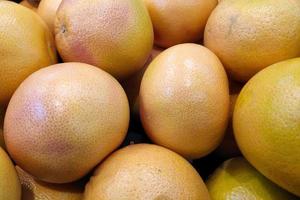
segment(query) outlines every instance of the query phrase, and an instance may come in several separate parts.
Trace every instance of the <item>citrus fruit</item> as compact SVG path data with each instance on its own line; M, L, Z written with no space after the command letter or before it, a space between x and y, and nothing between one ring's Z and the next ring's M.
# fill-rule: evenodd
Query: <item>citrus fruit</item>
M90 65L81 63L65 63L48 67L40 70L34 73L23 82L14 94L8 106L4 122L4 137L7 149L14 161L23 169L39 179L47 182L56 183L65 183L77 180L86 174L105 157L121 144L126 134L129 121L129 110L128 101L125 93L121 86L112 76L100 69Z
M145 6L141 0L124 0L120 1L112 0L64 0L61 4L57 12L55 25L56 43L60 54L65 62L74 61L82 62L94 65L108 72L120 80L128 77L142 68L146 61L151 51L153 43L153 30L150 17Z
M300 196L300 115L300 58L296 58L277 63L271 66L266 68L253 77L243 88L237 100L234 112L233 119L234 134L241 151L248 161L259 171L265 176L283 188L299 196Z
M56 12L58 8L62 1L63 0L41 0L40 4L39 4L37 12L42 18L46 23L51 31L54 33L54 25L56 14Z
M218 168L206 182L209 191L211 196L212 200L296 200L299 199L286 191L282 189L259 173L256 169L251 166L244 158L240 157L236 157L226 161Z
M153 25L155 37L155 44L159 46L167 48L178 44L190 42L196 42L202 39L205 26L208 18L210 14L217 4L217 0L184 0L186 1L178 0L143 0L145 3L150 14Z
M204 44L218 56L233 79L244 82L248 80L255 74L262 69L277 62L287 59L300 56L300 1L296 0L242 0L226 0L220 2L210 16L205 29Z
M147 68L154 58L158 56L163 50L159 48L155 47L154 47L146 63L142 69L136 73L131 76L127 79L122 82L122 84L127 95L129 102L131 112L133 115L134 116L139 116L139 94L140 86L142 79L143 76Z
M56 200L81 200L82 198L83 192L83 188L80 187L74 183L70 184L51 184L42 182L36 179L17 166L16 165L16 169L21 183L22 189L22 200Z
M12 162L9 157L4 150L0 147L0 180L1 178L0 185L0 199L3 200L21 200L21 186L16 171Z
M7 1L1 1L0 4L0 60L0 83L1 87L0 94L0 105L7 104L11 96L21 82L28 76L35 71L43 67L56 63L56 53L54 47L54 42L51 33L41 18L36 13L31 10L13 2Z
M209 50L201 45L193 44L180 44L167 49L154 59L147 69L142 80L140 92L140 113L142 122L146 132L153 142L168 148L188 158L192 159L199 158L206 155L215 149L220 143L222 139L227 125L229 106L229 93L227 76L221 63L217 57Z
M92 200L129 199L133 200L146 199L193 199L210 200L206 187L196 170L183 158L177 154L165 148L159 146L148 144L137 144L128 146L110 155L96 170L86 187L83 200Z

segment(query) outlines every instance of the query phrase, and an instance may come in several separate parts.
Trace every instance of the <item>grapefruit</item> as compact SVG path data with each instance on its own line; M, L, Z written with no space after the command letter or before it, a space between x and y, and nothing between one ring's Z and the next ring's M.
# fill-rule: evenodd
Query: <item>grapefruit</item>
M155 37L155 44L165 48L173 46L178 44L190 42L198 42L203 38L203 34L206 23L208 18L210 14L217 4L217 0L153 0L143 0L145 3L150 14L153 25Z
M283 60L300 56L300 1L298 0L233 0L226 0L220 2L210 16L205 29L204 44L218 56L231 76L236 80L243 82L248 80L259 71L270 65Z
M283 188L299 196L300 196L300 80L300 58L296 58L277 63L271 66L266 68L253 77L243 88L237 100L234 112L233 119L234 134L241 151L248 161L259 171L265 176Z
M153 60L147 69L142 80L140 92L140 113L142 122L146 132L153 142L168 148L188 158L193 159L203 157L212 151L219 145L222 140L227 124L229 108L229 97L228 80L224 69L218 58L209 50L201 45L193 44L180 44L166 50Z
M298 198L279 187L259 173L256 169L251 166L244 158L240 157L236 157L226 161L214 172L206 182L209 192L211 196L212 200L297 200Z
M94 200L129 199L133 200L148 199L194 199L209 200L210 198L205 185L196 170L183 158L177 154L169 150L159 146L148 144L137 144L128 146L110 155L96 170L86 187L83 200Z
M14 94L8 106L4 123L4 137L8 152L17 164L23 169L40 180L53 183L65 183L74 181L84 176L105 157L121 144L126 134L129 122L129 110L128 101L125 93L121 86L112 76L100 69L90 65L81 63L65 63L48 67L40 70L34 73L23 82Z
M13 93L24 79L32 73L40 68L48 66L57 62L56 54L54 46L54 41L51 33L46 25L40 17L35 12L16 3L8 1L1 1L0 4L0 61L0 83L1 87L0 94L0 105L4 105L7 104Z
M56 43L60 54L65 62L76 61L87 63L99 67L108 72L118 79L125 79L142 68L146 61L151 51L153 43L153 31L150 17L145 6L141 0L124 0L120 1L114 0L64 0L61 4L57 12L55 25Z

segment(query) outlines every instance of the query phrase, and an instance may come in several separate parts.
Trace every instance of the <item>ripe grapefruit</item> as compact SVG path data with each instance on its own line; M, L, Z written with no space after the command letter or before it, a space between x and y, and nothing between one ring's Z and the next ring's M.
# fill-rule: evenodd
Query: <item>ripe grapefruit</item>
M298 198L279 187L259 173L256 169L251 166L244 158L240 157L236 157L226 161L212 174L206 182L209 192L211 196L212 200L297 200Z
M153 43L153 30L150 17L145 6L141 0L124 0L120 1L114 0L64 0L61 4L57 12L55 25L56 43L59 52L65 62L76 61L91 64L100 68L108 72L118 79L125 79L142 68L146 61L151 51Z
M90 65L81 63L65 63L48 67L40 70L34 73L23 82L14 94L8 106L4 122L4 137L8 152L17 164L23 169L39 179L47 182L56 183L65 183L74 181L84 176L105 157L121 144L126 134L129 122L129 110L128 101L125 93L121 86L112 76L100 69Z
M296 58L280 62L264 69L252 78L243 88L237 100L234 112L233 119L234 134L241 151L248 161L259 171L265 176L283 188L299 196L300 196L300 80L300 58Z
M287 59L300 56L300 0L225 0L220 2L210 16L205 29L204 44L218 56L231 76L235 79L239 81L245 82L251 78L256 73L266 67L277 62Z
M148 144L137 144L128 146L112 154L99 166L87 185L84 195L84 200L95 200L128 199L132 200L149 199L193 199L210 200L210 198L205 185L196 170L183 158L177 154L165 148L159 146Z
M140 113L142 122L146 132L153 142L168 148L188 158L192 159L199 158L206 155L215 149L219 145L222 140L227 124L229 108L229 97L228 80L224 69L218 58L209 50L201 45L193 44L180 44L167 49L154 59L147 69L142 80L140 92Z
M0 61L0 83L1 87L0 94L0 105L7 104L13 93L25 78L38 69L48 66L57 62L56 54L54 46L54 41L51 33L46 25L40 17L36 13L21 5L8 1L1 1L0 4Z

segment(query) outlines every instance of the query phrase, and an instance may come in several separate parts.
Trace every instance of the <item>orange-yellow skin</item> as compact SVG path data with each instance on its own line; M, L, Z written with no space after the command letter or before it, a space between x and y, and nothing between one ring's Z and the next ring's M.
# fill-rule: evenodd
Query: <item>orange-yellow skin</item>
M55 183L65 183L77 180L86 174L105 157L121 144L126 134L129 122L129 110L128 101L125 93L121 86L112 76L100 69L90 65L79 63L65 63L48 67L38 71L25 80L17 90L13 96L8 106L4 122L4 136L8 152L18 165L31 174L43 181Z
M210 14L217 4L217 0L143 0L146 5L152 20L154 30L155 38L155 44L165 48L173 46L177 44L185 43L190 42L196 42L200 41L203 37L204 29L208 18Z
M272 182L261 174L242 157L237 157L228 160L223 163L209 178L206 182L209 192L211 196L212 200L299 200L299 198L289 193Z
M37 11L37 7L36 7L31 4L26 0L24 0L20 2L20 4L36 12Z
M3 200L21 200L21 185L17 175L17 173L13 164L9 157L4 150L0 147L0 195L0 199Z
M53 34L55 31L54 25L56 14L56 12L58 8L62 1L63 0L42 0L39 5L37 11L37 12L42 18L45 21L49 28L52 32Z
M76 183L68 184L51 184L47 183L37 180L33 177L27 173L18 166L16 166L16 168L22 187L22 200L56 200L82 200L83 192L84 188L80 186Z
M34 12L23 6L13 2L7 1L1 1L0 4L0 45L0 83L1 87L0 94L0 105L4 105L7 104L13 93L24 79L32 73L37 70L57 62L56 54L54 46L54 41L51 33L46 25L40 17Z
M223 137L227 124L229 108L229 97L228 80L224 69L218 58L209 50L201 45L193 44L180 44L166 50L153 60L147 69L142 80L140 92L140 113L142 122L146 132L153 142L166 147L188 158L192 159L199 158L206 155L215 149L220 143Z
M248 80L259 71L268 66L279 61L300 56L300 0L226 0L220 2L209 18L205 31L204 42L205 46L212 50L220 59L232 78L239 81L244 82Z
M158 56L158 55L164 50L157 47L154 47L152 50L150 55L146 63L142 69L136 73L131 76L127 79L122 82L122 86L123 86L128 98L131 112L134 115L132 116L138 117L139 115L139 92L142 79L145 72L147 68L154 58Z
M232 122L232 118L235 105L238 96L243 86L244 85L234 81L229 81L230 96L230 100L229 119L228 124L225 135L222 142L215 152L219 155L220 155L225 158L231 158L237 156L239 156L241 153L235 140L233 132Z
M251 164L266 177L288 191L300 196L300 122L300 98L299 94L300 88L300 58L297 58L284 61L273 65L263 70L253 77L243 88L237 100L233 117L233 124L235 137L242 153Z
M86 187L83 200L104 200L121 199L140 200L144 199L171 200L187 199L200 200L210 200L210 198L206 187L196 170L183 158L177 154L165 148L156 145L148 144L137 144L128 146L110 155L96 170Z
M79 0L64 0L57 11L55 26L56 42L59 52L64 61L78 61L94 65L108 72L118 79L125 79L142 68L146 61L151 51L153 44L153 31L150 17L144 4L139 0L87 0L83 1Z

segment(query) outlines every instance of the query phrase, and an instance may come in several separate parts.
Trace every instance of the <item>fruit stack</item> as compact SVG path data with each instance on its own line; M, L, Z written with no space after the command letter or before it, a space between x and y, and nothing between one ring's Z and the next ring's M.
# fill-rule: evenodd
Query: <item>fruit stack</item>
M16 1L0 0L0 181L0 200L295 200L300 199L300 0L45 0L30 0Z

